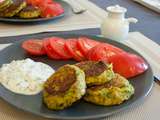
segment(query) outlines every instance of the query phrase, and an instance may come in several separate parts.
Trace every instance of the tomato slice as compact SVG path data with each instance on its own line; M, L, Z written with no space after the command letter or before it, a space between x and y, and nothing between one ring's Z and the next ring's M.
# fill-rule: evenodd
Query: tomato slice
M40 6L44 4L51 4L55 1L51 0L26 0L27 4L35 6Z
M41 0L46 4L50 4L54 3L54 0Z
M50 45L50 41L47 39L45 39L43 43L44 47L49 58L57 60L60 60L62 58L56 53L55 53Z
M87 54L87 58L90 60L96 60L94 61L101 60L105 60L105 61L109 59L109 58L122 52L126 52L121 49L112 45L105 43L101 43L97 45L89 50Z
M95 46L99 44L100 43L96 41L88 38L86 37L79 37L77 44L78 47L83 54L86 55L89 50Z
M38 7L41 9L41 17L48 17L46 18L57 16L65 12L64 11L64 10L62 6L58 3L54 2L54 3L47 4L43 4Z
M109 62L113 64L113 68L114 72L118 73L123 76L127 78L129 78L133 77L142 73L148 69L148 65L141 57L134 54L124 53L124 52L120 54L118 54L116 55L111 57L109 60Z
M43 0L26 0L27 4L35 6L39 5L42 1L43 3Z
M77 42L78 40L73 38L71 39L67 39L66 44L65 42L65 46L66 52L67 50L69 54L70 52L70 54L76 61L80 61L85 60L85 58L83 54L81 52L77 47Z
M43 46L43 41L38 39L29 39L31 40L27 40L22 43L22 48L28 52L29 54L34 55L45 55L46 53L46 52Z
M73 57L66 51L64 47L65 41L63 38L55 37L51 37L50 39L49 37L50 44L54 52L58 54L60 56L61 56L62 59L69 59Z

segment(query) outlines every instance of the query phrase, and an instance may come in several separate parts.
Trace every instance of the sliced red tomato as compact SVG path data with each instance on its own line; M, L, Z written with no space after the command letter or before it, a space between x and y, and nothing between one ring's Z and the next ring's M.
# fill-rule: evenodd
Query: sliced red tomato
M41 17L48 17L46 18L51 17L57 16L65 12L64 11L64 10L62 6L58 3L52 0L27 0L27 4L39 7L41 11Z
M44 4L50 4L54 3L53 0L26 0L27 4L35 6L40 6Z
M62 6L58 3L54 2L54 3L47 4L43 4L40 6L39 6L41 10L41 17L48 17L46 18L57 16L65 12L64 11L64 10Z
M43 46L43 41L38 39L29 39L31 40L27 40L22 43L22 48L28 52L29 54L34 55L45 55L46 53L46 52Z
M134 54L124 53L124 52L120 54L118 54L116 55L111 57L109 60L109 62L113 64L113 70L117 73L118 73L123 76L127 78L133 77L142 73L148 69L148 65L141 57Z
M65 46L66 52L67 50L69 54L70 52L70 54L76 61L80 61L85 60L85 58L83 54L81 52L77 47L77 42L78 40L73 38L71 39L67 39L66 44L65 42Z
M46 4L50 4L54 3L54 0L41 0Z
M60 56L61 56L62 59L69 59L73 57L66 51L64 47L65 41L63 38L55 37L51 37L53 38L49 38L50 42L50 44L55 53L56 53Z
M88 38L86 37L79 37L78 40L77 45L81 52L85 55L86 55L89 50L95 46L99 44L99 42Z
M112 45L105 43L101 43L97 45L89 50L87 54L87 58L90 60L96 60L94 61L101 60L105 60L105 61L109 59L109 58L122 52L126 52L121 49Z
M56 60L60 60L62 58L56 53L55 53L50 45L50 41L47 39L45 39L43 43L45 50L49 58Z

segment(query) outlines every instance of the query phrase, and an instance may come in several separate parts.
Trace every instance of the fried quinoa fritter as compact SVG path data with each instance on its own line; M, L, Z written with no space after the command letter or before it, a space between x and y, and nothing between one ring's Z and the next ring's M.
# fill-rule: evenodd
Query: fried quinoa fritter
M66 65L60 68L46 81L44 85L43 98L44 102L47 106L49 109L60 110L70 106L75 102L80 99L85 94L86 88L85 79L85 75L83 71L77 67L73 65Z
M18 13L24 8L25 8L27 4L25 0L13 0L13 3L6 9L2 12L0 12L0 16L3 17L12 17Z
M85 61L75 64L77 66L84 71L85 75L86 82L87 86L98 85L104 84L105 83L109 81L114 77L114 73L112 69L112 65L111 64L107 64L101 61Z
M40 16L41 10L40 12L39 8L32 6L28 6L26 7L22 10L20 11L19 16L21 18L29 18L27 19L32 18L36 18Z
M118 74L117 75L116 73L115 78L114 78L110 81L102 85L94 86L93 86L89 88L88 87L86 93L84 97L84 100L98 105L110 106L111 105L116 105L120 104L126 100L128 100L134 93L134 89L132 85L130 84L128 80Z

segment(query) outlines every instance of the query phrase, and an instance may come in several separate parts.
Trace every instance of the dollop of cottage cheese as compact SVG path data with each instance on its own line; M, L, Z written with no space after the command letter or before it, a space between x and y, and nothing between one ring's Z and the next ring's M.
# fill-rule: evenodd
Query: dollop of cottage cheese
M36 94L40 92L43 88L43 85L46 80L55 72L50 66L45 64L41 62L36 62L28 58L27 59L21 60L15 60L8 64L3 64L1 68L0 69L0 81L3 86L11 91L19 94L30 95Z

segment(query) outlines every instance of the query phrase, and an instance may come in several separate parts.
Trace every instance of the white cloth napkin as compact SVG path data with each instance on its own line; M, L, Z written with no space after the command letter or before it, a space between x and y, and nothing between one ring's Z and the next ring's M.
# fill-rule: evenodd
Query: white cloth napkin
M160 0L134 0L134 1L139 3L157 12L160 13Z

